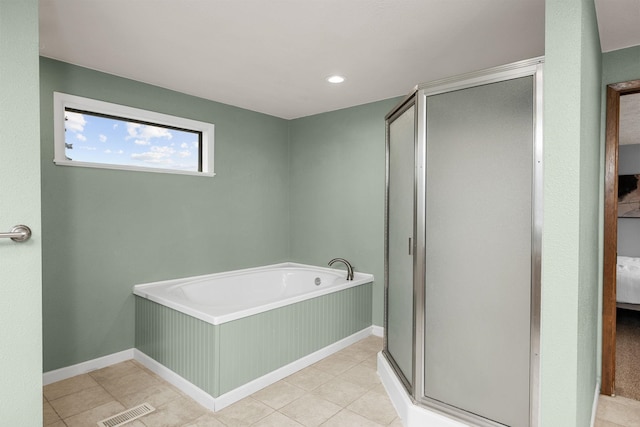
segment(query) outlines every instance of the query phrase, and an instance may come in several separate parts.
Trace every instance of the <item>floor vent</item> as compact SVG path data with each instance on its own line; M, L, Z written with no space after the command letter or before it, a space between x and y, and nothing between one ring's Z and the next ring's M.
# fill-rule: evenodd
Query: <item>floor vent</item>
M98 422L97 425L100 427L116 427L121 426L132 421L148 414L156 410L149 403L145 403L140 405L115 415L107 419Z

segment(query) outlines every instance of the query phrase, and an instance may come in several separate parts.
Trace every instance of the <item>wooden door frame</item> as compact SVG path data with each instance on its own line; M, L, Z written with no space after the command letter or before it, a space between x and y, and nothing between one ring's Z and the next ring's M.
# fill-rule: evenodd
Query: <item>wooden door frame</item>
M617 211L619 128L620 96L640 92L640 79L607 85L606 102L605 166L604 201L603 289L602 334L602 380L601 393L610 396L615 395L616 321L616 276L617 254Z

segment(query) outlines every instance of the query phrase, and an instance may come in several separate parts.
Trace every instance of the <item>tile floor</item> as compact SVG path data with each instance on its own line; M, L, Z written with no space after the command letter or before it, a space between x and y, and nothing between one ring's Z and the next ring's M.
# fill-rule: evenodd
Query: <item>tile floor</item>
M638 401L619 396L613 397L601 395L599 397L595 427L640 427L640 401Z
M354 426L370 427L389 426L398 427L402 425L376 373L376 354L382 349L382 338L371 336L298 372L216 413L208 411L135 361L131 360L45 386L43 390L44 425L50 427L96 426L98 421L145 402L155 407L156 411L127 424L126 427L177 426L279 426Z
M157 411L125 425L129 427L174 426L178 427L215 426L354 426L372 427L387 426L398 427L403 426L376 374L376 355L382 348L382 339L371 336L216 413L208 411L135 361L131 360L45 386L43 390L43 425L49 427L73 427L96 426L98 421L145 402L154 406ZM640 427L640 402L622 397L610 397L600 395L595 427Z

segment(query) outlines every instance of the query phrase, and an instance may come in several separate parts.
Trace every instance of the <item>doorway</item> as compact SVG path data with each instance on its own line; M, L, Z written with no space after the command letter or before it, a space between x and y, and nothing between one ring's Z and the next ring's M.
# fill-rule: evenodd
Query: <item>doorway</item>
M610 396L615 395L616 376L617 292L618 228L618 186L619 164L620 134L620 108L622 96L640 93L640 80L624 82L607 85L606 104L605 166L604 242L603 267L603 338L602 361L602 382L601 393Z

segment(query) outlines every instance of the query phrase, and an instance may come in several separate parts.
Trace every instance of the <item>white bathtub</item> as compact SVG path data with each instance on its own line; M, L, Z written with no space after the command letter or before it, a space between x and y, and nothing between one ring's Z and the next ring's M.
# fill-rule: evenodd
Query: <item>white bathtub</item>
M342 270L292 263L284 263L260 267L179 279L135 285L133 292L137 295L212 324L217 325L284 306L373 281L373 275L355 272L353 281L346 281L346 271Z

